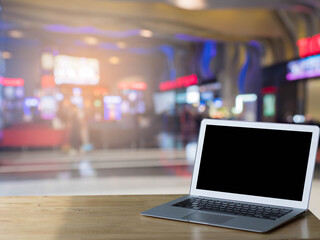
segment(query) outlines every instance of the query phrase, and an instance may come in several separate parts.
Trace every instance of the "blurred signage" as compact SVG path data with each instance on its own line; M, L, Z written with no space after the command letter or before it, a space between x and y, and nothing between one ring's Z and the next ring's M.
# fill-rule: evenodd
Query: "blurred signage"
M75 57L67 56L63 55L59 55L54 58L54 77L56 85L64 84L87 85L97 85L100 79L99 64L98 60L93 58Z
M20 78L8 78L0 77L0 84L4 86L8 86L15 87L24 86L24 79Z
M33 97L29 97L24 100L25 106L30 107L37 107L39 103L39 99Z
M319 77L320 75L320 55L314 55L316 56L312 56L305 58L293 61L290 61L287 65L287 69L288 73L286 75L286 79L290 81L301 79Z
M56 113L58 110L58 104L56 99L52 96L44 96L40 99L38 107L41 113L41 117L44 119L52 119L54 118Z
M120 120L122 115L121 112L121 106L122 98L119 96L106 96L103 98L104 106L104 119L107 120Z
M175 79L177 80L168 81L160 83L159 87L160 91L165 91L177 89L181 88L185 88L190 86L198 84L198 79L196 75L194 74L186 76L185 76Z
M121 103L122 99L120 96L106 96L103 98L104 102L104 103L109 104L117 104Z
M118 88L123 90L127 89L134 90L138 90L143 91L147 89L147 84L144 82L130 82L122 81L118 83Z
M297 41L297 45L299 50L299 55L301 58L304 57L315 55L320 53L320 34L317 34L317 35L310 37L301 39Z
M276 96L273 94L265 94L263 97L263 116L266 117L274 117L276 112Z
M191 86L187 88L186 93L186 102L189 104L198 104L200 102L200 98L199 87L197 86Z
M237 95L235 99L235 106L232 110L234 114L241 114L243 111L245 101L246 102L255 102L257 99L257 95L255 94L239 94L241 95Z
M35 114L36 110L34 110L38 107L39 103L39 99L37 98L31 97L27 97L29 98L25 98L23 108L24 114L27 116L31 116L29 115Z

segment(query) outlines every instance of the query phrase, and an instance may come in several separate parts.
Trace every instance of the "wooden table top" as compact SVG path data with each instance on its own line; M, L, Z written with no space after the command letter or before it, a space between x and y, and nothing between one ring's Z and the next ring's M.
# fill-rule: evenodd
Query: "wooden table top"
M176 240L197 239L243 239L247 240L254 239L320 239L320 221L309 211L303 216L269 233L262 234L224 228L154 218L141 216L140 212L165 202L175 199L178 195L127 195L123 196L61 196L39 197L0 197L0 240L11 240L30 239L34 240L67 239L98 239L172 239Z

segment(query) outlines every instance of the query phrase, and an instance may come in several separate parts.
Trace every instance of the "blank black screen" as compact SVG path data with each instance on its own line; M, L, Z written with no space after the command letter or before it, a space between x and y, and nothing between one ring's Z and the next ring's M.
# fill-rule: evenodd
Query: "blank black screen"
M267 197L284 199L301 201L303 192L312 133L306 132L261 129L225 126L214 126L208 125L206 128L203 148L197 184L197 189L209 190Z

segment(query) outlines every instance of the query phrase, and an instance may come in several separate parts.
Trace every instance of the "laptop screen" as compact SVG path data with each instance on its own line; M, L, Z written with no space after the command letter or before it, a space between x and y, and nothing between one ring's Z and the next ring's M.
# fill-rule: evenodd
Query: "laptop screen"
M197 189L249 195L282 199L302 201L302 199L307 167L312 134L311 132L290 131L240 127L224 126L207 125L205 134L197 183Z

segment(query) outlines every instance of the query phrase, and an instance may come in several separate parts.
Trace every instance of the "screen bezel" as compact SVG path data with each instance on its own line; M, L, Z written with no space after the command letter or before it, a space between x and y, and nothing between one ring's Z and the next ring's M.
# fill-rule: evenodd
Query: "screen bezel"
M265 204L307 209L308 207L315 164L319 137L319 127L312 125L289 124L277 123L255 122L248 122L229 120L224 120L204 119L201 123L198 142L193 174L190 190L190 195L218 198L229 200L251 202ZM201 160L202 152L206 129L208 125L237 127L254 128L263 129L308 132L312 133L312 137L310 147L309 156L302 199L301 201L264 197L247 195L204 190L196 188L197 184L199 169Z

